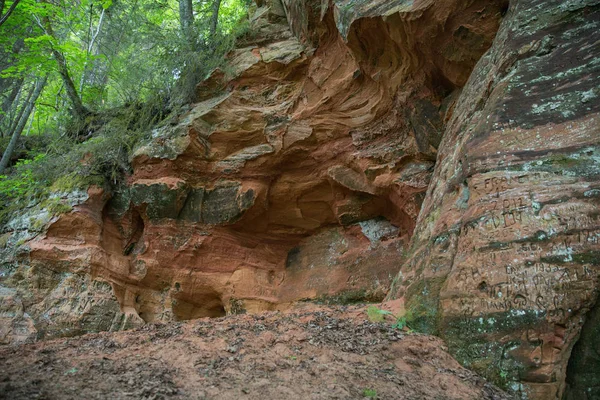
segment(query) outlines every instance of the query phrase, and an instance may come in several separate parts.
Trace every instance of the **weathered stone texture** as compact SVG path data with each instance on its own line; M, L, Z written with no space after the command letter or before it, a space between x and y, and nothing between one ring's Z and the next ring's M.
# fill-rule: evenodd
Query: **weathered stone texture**
M557 399L562 396L570 353L585 323L588 312L597 300L599 286L600 244L600 100L600 7L597 1L522 1L512 2L492 47L477 65L459 99L440 146L435 171L411 243L410 258L394 284L390 298L404 296L421 326L438 333L448 341L450 350L460 361L524 398ZM580 370L579 362L593 367L594 361L580 352L569 368ZM585 342L598 340L587 326L578 346L590 346ZM582 394L584 380L572 376L572 386ZM600 382L600 374L596 370L595 386Z
M151 140L138 147L132 160L134 172L123 187L109 195L92 188L71 212L58 217L39 209L36 229L17 218L0 239L21 249L4 260L0 288L3 324L0 341L13 342L163 321L285 308L299 300L347 301L381 299L397 274L387 298L404 298L413 319L410 326L442 335L456 359L521 397L531 399L573 398L599 390L599 378L583 372L597 367L597 328L600 251L600 2L592 0L461 1L264 0L251 18L252 30L229 55L229 68L215 71L196 87L200 101L153 131Z
M133 158L134 173L125 185L110 196L97 192L72 212L61 216L45 233L28 242L29 250L19 263L73 273L111 284L118 309L106 304L106 321L93 317L90 329L108 329L108 320L127 318L130 323L173 320L281 308L301 299L344 300L381 299L402 262L431 174L444 122L457 95L447 96L463 85L475 63L491 43L500 19L501 4L481 1L468 4L452 0L438 9L430 2L412 6L400 1L385 7L309 1L292 2L264 1L251 18L252 31L230 55L227 71L215 71L197 87L201 102L153 131L152 140L138 147ZM64 319L37 311L21 321L15 331L37 331L37 337L61 336L61 329L82 323L82 314L63 307ZM71 299L85 295L87 282L78 290L68 283L70 294L54 290L68 284L65 277L38 289L16 293L7 288L13 313L33 312L36 308L19 301L34 292L37 304L45 298ZM458 52L443 55L437 49L451 44ZM15 333L4 341L27 340L27 334ZM82 300L72 306L85 308Z

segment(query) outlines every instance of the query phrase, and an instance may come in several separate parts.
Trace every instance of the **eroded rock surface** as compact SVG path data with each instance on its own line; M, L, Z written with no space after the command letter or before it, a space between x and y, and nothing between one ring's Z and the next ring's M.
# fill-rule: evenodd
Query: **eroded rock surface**
M503 385L522 398L557 399L562 397L567 374L577 393L573 398L597 398L600 373L597 368L597 331L593 326L585 327L573 359L567 368L570 356L584 324L597 324L597 317L588 318L588 312L596 302L599 288L600 240L600 89L600 7L597 1L513 1L491 49L478 64L459 98L439 149L437 165L415 230L409 257L394 285L390 298L404 296L422 328L438 333L448 341L450 350L462 363ZM595 369L587 378L568 373L569 367L581 374L583 367Z
M345 301L382 299L394 278L388 298L405 298L413 327L443 336L451 353L461 362L524 399L593 398L600 385L600 376L583 372L597 370L600 213L600 89L600 3L596 0L550 0L476 1L267 0L251 16L252 31L229 56L229 67L215 71L197 87L199 103L153 130L151 140L139 146L132 161L134 173L120 189L109 195L93 187L77 201L66 200L75 210L59 217L36 207L14 220L0 240L4 247L0 293L2 300L0 342L11 343L103 330L117 330L150 322L181 320L287 308L301 300Z
M134 173L126 185L110 196L93 188L88 200L52 222L46 232L27 242L28 251L10 264L4 284L12 288L5 295L14 300L8 319L13 321L4 334L3 342L19 341L89 330L116 329L137 324L285 308L293 302L305 299L332 301L382 299L403 260L433 168L444 122L451 114L457 90L464 85L476 61L491 44L501 18L502 3L481 1L468 3L452 0L438 6L429 1L411 5L399 0L384 6L338 2L315 4L306 2L270 1L253 13L251 34L231 53L227 71L218 70L198 86L199 103L191 105L189 111L155 129L152 140L137 148L133 161ZM51 270L53 279L36 287L28 287L22 271L32 271ZM82 323L90 315L96 315L90 303L107 315L94 325ZM105 285L111 284L115 297L109 305L104 301ZM27 305L18 302L20 297L32 298ZM55 306L66 301L72 306Z

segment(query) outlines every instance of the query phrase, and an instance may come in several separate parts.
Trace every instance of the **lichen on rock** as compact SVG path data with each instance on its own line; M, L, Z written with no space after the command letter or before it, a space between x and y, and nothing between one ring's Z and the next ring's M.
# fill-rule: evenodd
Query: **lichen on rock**
M26 236L27 248L5 264L0 293L11 329L0 332L6 342L118 329L149 323L286 309L298 301L344 302L401 299L411 317L411 328L443 336L456 359L522 399L573 397L598 387L598 380L577 373L598 364L586 352L598 342L591 321L596 321L598 289L600 162L598 28L598 1L462 1L264 0L250 19L251 31L228 56L229 65L214 71L196 87L199 101L156 128L133 154L131 177L111 194L92 192L60 217L39 211L18 217L42 220L35 235ZM6 249L31 228L14 223L0 239ZM35 289L27 285L32 278L42 281Z

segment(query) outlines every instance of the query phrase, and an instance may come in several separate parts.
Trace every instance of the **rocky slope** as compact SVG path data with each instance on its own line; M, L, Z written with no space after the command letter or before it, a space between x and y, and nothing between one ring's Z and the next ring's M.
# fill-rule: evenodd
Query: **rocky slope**
M47 341L15 348L0 348L0 398L13 400L42 398L71 399L277 399L285 396L295 399L346 399L350 398L472 400L509 400L509 396L495 388L480 377L463 368L443 350L443 342L437 338L414 334L407 335L385 324L370 323L358 309L301 309L284 314L272 312L253 316L243 315L184 323L152 324L129 332L91 334L75 339Z
M138 148L133 159L134 174L117 192L109 194L97 188L63 197L75 210L58 216L36 206L15 217L2 235L0 341L14 343L164 322L288 308L302 299L336 302L405 298L414 327L443 336L456 359L523 398L546 399L563 397L584 398L600 390L600 374L580 372L599 370L596 297L598 292L600 167L599 80L600 2L591 0L550 1L528 0L467 1L263 0L251 19L251 32L229 56L229 65L198 85L199 104L153 130L153 139Z

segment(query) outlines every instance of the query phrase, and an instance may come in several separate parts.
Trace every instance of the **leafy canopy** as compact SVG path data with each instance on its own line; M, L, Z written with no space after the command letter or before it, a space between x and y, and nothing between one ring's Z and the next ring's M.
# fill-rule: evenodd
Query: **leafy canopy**
M224 55L233 47L236 37L245 33L249 0L222 0L219 7L217 29L211 32L214 0L193 0L193 29L184 35L180 25L179 0L20 0L12 13L0 27L0 130L0 150L6 149L10 130L25 105L26 94L41 77L47 77L47 82L35 105L20 143L13 156L12 168L4 175L0 175L0 223L12 213L38 199L47 198L52 191L65 191L91 184L115 185L130 172L129 160L134 146L150 132L152 126L176 112L181 105L194 101L195 85L224 60ZM67 72L81 101L93 114L74 118L64 75L56 58L57 53L66 59ZM72 134L81 131L81 123L90 133L88 138ZM4 1L4 13L15 1Z

